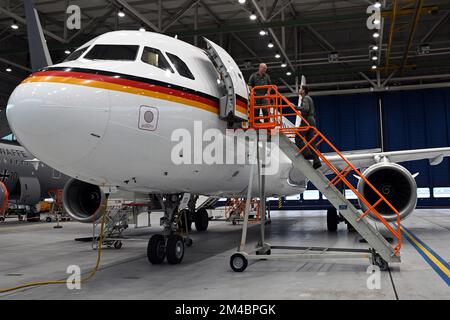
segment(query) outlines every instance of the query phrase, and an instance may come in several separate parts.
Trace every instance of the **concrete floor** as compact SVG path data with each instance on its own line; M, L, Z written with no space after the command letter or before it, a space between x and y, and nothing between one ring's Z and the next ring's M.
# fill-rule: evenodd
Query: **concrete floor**
M143 241L127 241L121 250L110 249L104 251L100 270L94 278L82 285L81 290L68 290L65 285L54 285L24 289L16 292L0 295L1 299L223 299L394 299L450 299L450 287L430 266L406 239L402 251L402 264L391 266L391 272L381 273L381 289L369 290L366 285L369 262L363 259L321 261L317 262L283 261L263 261L253 262L244 273L233 273L229 266L229 258L234 252L240 238L241 227L225 222L211 222L209 230L205 233L193 232L194 247L188 248L182 265L150 265L145 254L148 236L159 231L159 214L152 214L153 227L137 230L130 230L126 233ZM64 229L53 229L53 223L30 224L24 223L0 224L0 288L36 281L66 279L65 269L70 265L79 265L84 273L88 273L95 263L96 255L89 243L74 242L73 238L91 235L93 228L89 225L71 222L63 224ZM341 224L337 234L329 234L326 230L325 212L317 211L291 212L272 212L273 223L268 228L268 242L274 244L349 247L364 247L356 233L347 233L345 225ZM402 224L417 236L446 261L450 261L450 210L418 210ZM256 243L259 226L252 226L249 233L250 247Z

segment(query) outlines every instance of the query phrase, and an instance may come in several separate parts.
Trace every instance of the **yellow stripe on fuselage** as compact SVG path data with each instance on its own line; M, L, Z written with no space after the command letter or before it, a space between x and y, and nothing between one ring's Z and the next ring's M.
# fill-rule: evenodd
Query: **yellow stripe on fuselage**
M37 83L41 82L54 83L61 83L84 86L128 93L145 96L149 97L173 102L188 105L218 114L218 109L209 105L196 101L163 93L153 91L110 83L91 80L68 77L50 76L33 76L24 80L23 83Z

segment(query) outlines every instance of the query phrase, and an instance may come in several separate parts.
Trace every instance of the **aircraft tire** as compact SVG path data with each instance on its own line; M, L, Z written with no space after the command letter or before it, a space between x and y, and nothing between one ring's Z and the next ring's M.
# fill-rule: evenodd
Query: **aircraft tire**
M179 264L182 260L184 256L185 247L184 245L184 241L182 237L178 235L171 235L168 239L166 247L166 254L167 260L169 264Z
M163 263L166 254L165 245L165 240L163 235L157 234L158 235L153 235L149 240L148 246L147 249L147 255L148 259L151 264L159 264Z
M206 209L202 208L203 209L199 209L195 214L194 218L196 230L200 232L206 231L208 229L209 221L208 213Z
M327 228L329 232L336 232L337 230L338 225L339 221L338 219L337 210L334 208L329 208L327 211Z

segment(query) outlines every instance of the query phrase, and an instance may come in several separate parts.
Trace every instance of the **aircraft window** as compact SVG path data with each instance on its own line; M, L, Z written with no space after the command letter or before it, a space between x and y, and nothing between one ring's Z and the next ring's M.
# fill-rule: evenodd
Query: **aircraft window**
M76 60L81 57L81 55L90 47L88 46L83 48L82 48L75 51L68 56L64 61L65 62L73 61Z
M167 55L175 67L175 68L181 76L194 80L195 80L195 78L191 72L186 64L177 56L170 53L167 53Z
M139 46L135 45L95 45L83 58L91 60L110 60L131 61L135 61L139 47Z
M144 47L143 53L141 59L143 62L164 70L170 70L173 74L174 72L173 70L160 50L148 47Z

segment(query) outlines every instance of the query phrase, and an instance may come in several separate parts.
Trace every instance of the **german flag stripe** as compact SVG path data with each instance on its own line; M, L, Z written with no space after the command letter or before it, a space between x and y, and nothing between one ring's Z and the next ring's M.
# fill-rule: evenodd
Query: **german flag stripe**
M155 80L123 74L97 70L77 68L49 68L42 71L35 73L25 80L24 83L33 82L45 82L68 83L72 84L106 89L151 97L179 103L185 104L215 113L219 113L219 98L195 90ZM239 96L237 98L237 111L247 114L247 100Z

